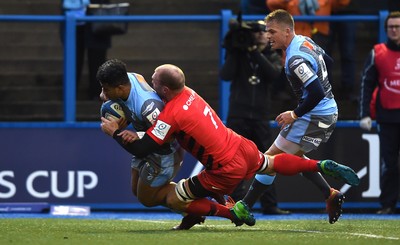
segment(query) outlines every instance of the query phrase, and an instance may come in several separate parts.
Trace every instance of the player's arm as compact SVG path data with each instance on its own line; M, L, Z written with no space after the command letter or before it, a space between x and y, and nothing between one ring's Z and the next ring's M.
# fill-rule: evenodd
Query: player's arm
M310 111L325 97L325 93L323 88L315 71L310 61L306 60L306 58L301 56L293 56L288 63L289 68L292 75L293 79L297 79L299 83L303 84L304 89L307 91L307 96L301 101L299 105L294 111L294 117L300 117Z
M308 85L305 89L308 91L308 95L296 109L292 111L287 111L278 115L275 120L276 120L281 127L282 130L286 125L287 125L291 123L299 117L303 116L307 112L312 110L319 102L319 101L323 99L325 95L321 85L318 79L319 78L314 78L314 80L310 83Z
M156 142L150 137L146 133L142 139L134 140L136 141L126 143L123 138L123 132L119 129L118 125L118 121L114 119L107 119L102 116L101 121L102 121L101 126L102 131L107 134L111 136L126 150L130 153L140 158L144 157L157 150L159 150L163 147Z
M122 137L121 132L118 128L113 134L113 137L125 150L139 158L141 158L145 157L151 153L161 149L162 147L149 136L146 133L141 139L133 141L134 142L125 143Z
M318 77L317 77L307 86L305 88L308 92L307 96L303 101L294 111L295 115L299 117L303 116L305 114L313 109L325 96L325 94L321 84L319 81Z

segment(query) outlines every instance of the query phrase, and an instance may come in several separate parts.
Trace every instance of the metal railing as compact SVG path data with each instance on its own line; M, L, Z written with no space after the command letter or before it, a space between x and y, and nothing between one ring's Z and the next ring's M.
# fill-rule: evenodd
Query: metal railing
M74 127L81 123L76 121L76 87L75 76L76 72L75 63L75 38L76 24L78 21L93 22L99 21L110 22L219 22L221 27L220 34L220 40L222 40L228 29L230 19L238 17L229 10L221 10L220 15L147 15L125 16L93 16L77 17L68 12L64 15L59 16L51 15L0 15L0 22L65 22L64 59L64 121L59 123L51 123L47 124L55 127ZM384 41L386 36L384 31L383 24L388 12L386 11L380 11L378 15L369 15L319 16L295 16L295 21L335 21L340 22L347 21L370 22L377 22L379 25L379 31L378 41ZM229 89L230 83L220 80L220 117L225 121L228 109L229 97ZM263 19L265 15L243 15L242 19L246 21ZM353 127L358 123L353 121L340 122L338 126ZM46 121L42 123L20 123L25 126L33 125L34 127L46 125ZM220 46L220 66L224 61L225 50ZM2 123L3 126L7 126L15 125L15 123ZM85 122L82 126L93 126L93 124Z

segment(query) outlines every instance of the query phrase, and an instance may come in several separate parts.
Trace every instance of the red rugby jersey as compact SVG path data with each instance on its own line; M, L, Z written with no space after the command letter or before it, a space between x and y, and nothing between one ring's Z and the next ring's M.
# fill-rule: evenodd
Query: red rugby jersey
M203 98L190 88L186 87L181 93L168 102L163 110L159 115L155 124L146 131L148 135L161 145L161 144L169 142L174 136L183 148L189 152L205 166L214 168L219 165L223 166L225 162L230 161L234 155L238 148L241 140L240 136L230 129L226 127L215 112Z

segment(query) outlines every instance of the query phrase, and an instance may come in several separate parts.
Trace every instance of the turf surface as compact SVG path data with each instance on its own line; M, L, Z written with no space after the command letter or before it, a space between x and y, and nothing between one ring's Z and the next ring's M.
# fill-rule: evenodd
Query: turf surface
M256 225L252 227L244 226L236 227L229 221L216 218L208 218L204 224L198 225L187 231L171 231L171 227L179 223L180 215L153 214L149 213L140 215L130 214L94 214L84 217L59 217L46 214L40 215L0 215L0 244L139 244L158 244L167 245L188 244L192 245L197 244L207 245L214 244L238 244L242 245L259 244L279 244L283 245L300 244L333 244L337 245L352 244L400 244L400 220L398 215L377 216L373 215L355 215L347 214L335 224L331 225L326 220L325 215L314 215L310 214L277 216L268 216L258 215Z

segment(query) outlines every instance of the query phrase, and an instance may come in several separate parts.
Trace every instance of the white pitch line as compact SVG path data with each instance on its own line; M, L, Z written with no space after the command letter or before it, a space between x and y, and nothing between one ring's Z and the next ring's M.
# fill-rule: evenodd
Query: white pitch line
M351 233L345 232L342 234L345 234L353 236L364 237L380 239L393 240L400 240L400 238L398 237L390 237L379 235L360 233ZM291 229L287 230L283 230L281 228L279 231L303 232L308 233L329 233L329 232L310 230L299 230L301 229L295 230ZM150 220L130 219L121 219L124 220L132 220L144 222L153 223L170 223L169 221L157 220ZM226 225L216 225L209 224L205 225L201 225L199 226L206 227L233 227L232 224ZM237 229L246 230L262 230L261 228L253 227L241 227Z
M212 227L216 228L221 227L227 227L236 228L234 225L235 224L219 225L208 224L206 225L201 225L199 226L208 227ZM255 227L241 226L243 227L236 227L238 228L236 229L247 230L262 230L261 228Z
M380 235L369 234L359 233L351 233L345 232L342 234L352 235L350 236L366 237L379 239L396 240L400 240L400 238L398 237L388 237ZM322 231L304 230L280 230L283 231L288 231L299 232L316 233L329 233L327 232Z
M344 233L347 234L356 236L360 236L367 237L380 239L395 240L400 240L400 238L396 237L388 237L380 235L367 234L359 233Z
M156 220L149 220L135 219L131 219L127 218L125 219L121 219L119 220L132 221L146 222L151 223L171 223L170 221Z

